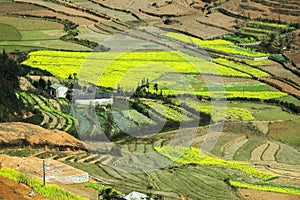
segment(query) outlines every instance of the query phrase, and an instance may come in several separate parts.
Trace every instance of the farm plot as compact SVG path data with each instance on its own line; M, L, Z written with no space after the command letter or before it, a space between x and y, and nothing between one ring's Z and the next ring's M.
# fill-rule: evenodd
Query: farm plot
M242 108L235 107L217 108L219 109L212 107L214 106L210 104L206 104L193 101L189 101L185 103L190 107L200 112L203 112L211 115L212 116L212 120L216 122L224 119L239 119L245 121L253 120L255 119L249 110Z
M175 147L174 147L165 146L160 148L156 147L155 149L161 154L178 163L185 164L190 164L192 163L200 165L217 165L239 170L252 176L263 180L267 180L272 179L277 177L276 175L260 171L252 167L249 163L233 161L227 161L217 158L212 157L205 154L199 149L193 147L189 148L179 146Z
M54 49L85 50L89 50L89 48L73 43L66 42L58 39L65 34L63 30L63 25L58 23L40 19L30 19L18 17L14 17L0 16L0 22L4 32L9 31L10 34L1 34L0 46L4 48L10 50L25 49L36 49L47 48ZM9 26L6 25L9 24Z
M225 76L250 77L249 75L224 66L214 64L205 60L177 52L131 52L127 53L115 52L105 52L97 53L75 52L51 51L38 51L30 53L30 59L22 63L23 64L49 71L49 72L58 77L67 78L70 74L77 73L80 80L91 82L100 86L116 88L118 84L126 90L135 88L141 80L140 74L146 74L150 82L155 80L157 81L161 75L168 73L191 74L209 74ZM222 92L217 91L212 93L200 89L192 92L197 95L207 96L224 97L224 93L228 97L245 97L252 98L254 97L264 99L280 97L285 96L285 93L267 90L263 85L253 86L257 83L249 83L251 89L245 90L245 83L244 87L236 86L228 86L228 91ZM175 94L180 94L191 93L186 91L177 90ZM171 94L173 91L164 90L164 94ZM186 88L186 83L177 86ZM233 88L239 88L239 91L233 91ZM238 83L233 83L233 85L238 85Z
M112 9L110 9L107 7L101 6L97 1L75 0L71 0L72 3L83 7L88 9L95 10L101 13L103 13L107 15L116 19L120 19L120 20L125 22L128 21L132 21L137 20L136 18L129 13L124 12Z
M33 105L42 112L42 114L44 118L40 125L42 125L50 129L57 129L67 131L77 124L78 123L76 119L75 119L71 116L60 111L58 107L54 107L50 100L47 99L42 96L38 95L31 94L27 94L23 91L20 95L24 103L27 104ZM60 105L59 103L55 102L55 106Z
M49 1L38 0L34 2L36 3L34 4L39 5L48 8L57 12L63 13L66 14L72 13L73 16L81 17L94 20L95 21L105 21L103 18L81 11L74 8L72 8L62 5L58 3L56 3ZM32 0L18 0L18 2L21 2L32 3Z
M30 53L30 59L22 63L24 64L49 71L54 75L63 78L67 78L69 74L78 73L79 78L84 81L92 82L101 86L116 88L118 83L124 88L128 89L136 86L141 80L140 74L147 74L147 78L151 81L168 72L211 74L225 76L235 76L248 77L248 75L223 66L216 66L212 63L205 60L177 52L127 52L129 53L111 52L94 53L76 52L48 51L39 51Z
M181 112L178 112L178 111L171 108L170 106L162 104L158 102L150 101L144 101L143 103L147 105L157 113L158 113L164 117L166 119L168 119L177 122L186 121L188 121L193 120L187 115L190 114L186 111L185 113Z
M267 73L253 67L248 66L240 63L233 62L223 58L216 58L218 59L214 59L214 62L218 63L222 65L224 65L228 67L231 67L235 69L249 74L254 77L268 77L269 75Z
M268 55L264 53L258 52L250 49L237 46L233 43L229 41L219 39L215 40L201 40L197 38L188 36L183 34L173 32L169 32L164 35L166 36L186 43L190 43L198 45L201 48L218 52L228 55L235 55L247 57L252 58L263 57L267 57Z
M282 163L298 165L300 165L300 152L296 149L288 145L282 143L278 144L280 145L279 149L275 157L277 161L277 162Z
M142 114L135 110L131 109L129 110L123 110L122 113L124 116L132 121L134 121L137 125L142 126L154 125L157 124L146 116Z
M134 173L126 172L125 171L121 173L107 166L100 166L84 163L70 163L71 165L84 170L88 172L92 175L113 183L116 189L123 192L132 192L129 190L134 190L142 192L146 192L149 185L153 187L151 190L154 194L162 194L167 199L179 199L183 196L193 199L206 198L218 200L225 199L238 199L235 193L231 192L223 180L229 177L231 179L236 180L240 179L250 181L251 178L237 170L233 170L226 168L215 166L187 166L183 167L175 165L169 166L163 169L149 172Z
M229 107L235 107L247 109L247 110L251 111L252 114L256 120L268 121L281 120L288 120L297 119L300 117L299 116L282 110L282 108L278 106L265 104L256 103L238 102L230 102L226 105ZM273 124L276 125L277 123ZM279 133L281 132L280 130Z

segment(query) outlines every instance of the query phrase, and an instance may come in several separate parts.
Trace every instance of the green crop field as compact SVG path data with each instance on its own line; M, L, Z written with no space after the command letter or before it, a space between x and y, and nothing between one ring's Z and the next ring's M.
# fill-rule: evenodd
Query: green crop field
M0 23L0 41L15 40L19 40L21 39L21 35L19 31L13 26L6 24Z
M226 167L239 170L252 176L263 180L269 180L277 177L276 175L260 171L251 166L250 164L245 162L231 161L222 160L222 159L206 155L199 149L193 147L189 148L177 146L178 147L163 146L165 147L156 147L155 149L161 154L178 163L185 164L211 165L217 165Z
M42 19L34 19L28 18L14 17L0 16L0 48L2 48L9 52L18 50L25 51L36 49L48 49L71 50L77 50L86 51L91 50L84 46L77 44L60 40L60 36L61 37L67 33L64 31L64 27L62 24Z
M234 68L235 69L245 72L255 77L268 77L269 75L267 73L253 67L248 66L240 63L233 62L223 58L216 58L218 59L214 59L214 63L215 62L222 65Z
M234 119L238 119L246 121L253 120L255 119L252 114L250 110L244 108L232 107L221 108L215 107L214 109L213 105L209 104L201 103L193 101L187 101L186 104L188 106L195 109L195 110L209 114L213 115L212 116L212 120L216 122L217 121L223 120L224 118L228 119L232 118Z
M26 31L39 30L48 30L59 29L63 29L63 25L59 23L49 21L40 19L30 19L18 17L11 17L1 16L0 19L0 23L7 24L8 24L15 27L17 29L21 31Z
M164 35L166 36L186 43L190 43L192 42L198 45L202 48L224 53L228 54L244 56L253 58L256 57L265 57L269 55L264 53L259 52L246 48L240 47L229 41L219 39L213 40L203 40L193 37L188 36L183 34L171 32L169 32Z
M159 113L164 117L171 120L178 122L184 121L188 121L191 120L187 115L185 112L184 114L182 113L177 111L166 105L164 105L158 102L148 101L147 101L143 103L149 106L158 113Z

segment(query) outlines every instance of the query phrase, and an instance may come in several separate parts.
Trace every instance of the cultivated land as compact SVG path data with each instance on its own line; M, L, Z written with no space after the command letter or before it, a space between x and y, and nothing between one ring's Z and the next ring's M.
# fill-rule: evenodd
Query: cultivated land
M16 98L24 105L17 119L22 122L0 123L0 153L5 155L0 155L0 192L0 199L96 199L98 184L90 178L88 183L71 184L65 183L56 183L45 189L41 182L41 174L29 171L35 167L21 165L41 161L40 159L55 160L82 170L101 180L101 197L111 197L136 191L142 192L156 199L242 199L300 199L300 144L299 137L300 123L299 16L299 1L266 0L238 1L145 0L141 1L99 0L21 0L13 1L0 0L0 46L21 64L20 90L15 91ZM76 90L65 98L55 98L48 94L49 86L56 82ZM114 103L110 105L77 104L71 96L79 99L112 98ZM33 190L36 197L29 198Z

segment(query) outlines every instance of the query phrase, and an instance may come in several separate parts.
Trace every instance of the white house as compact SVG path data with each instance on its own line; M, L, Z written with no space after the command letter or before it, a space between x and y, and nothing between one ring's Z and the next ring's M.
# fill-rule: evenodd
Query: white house
M49 94L54 97L59 98L66 98L68 90L69 90L68 88L60 84L56 83L55 83L51 85L49 89Z
M152 200L154 199L150 198L146 195L145 194L133 191L133 192L124 197L124 199L129 200L149 200L147 199Z

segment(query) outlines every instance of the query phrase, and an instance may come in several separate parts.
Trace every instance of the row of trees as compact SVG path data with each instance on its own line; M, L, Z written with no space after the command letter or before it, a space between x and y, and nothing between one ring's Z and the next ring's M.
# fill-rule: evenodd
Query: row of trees
M16 93L20 88L19 87L19 80L18 76L19 76L21 72L18 64L6 54L6 53L3 49L3 53L0 56L0 84L1 88L0 93L0 120L1 122L10 121L12 120L20 114L23 107L24 106L21 101L17 98Z

